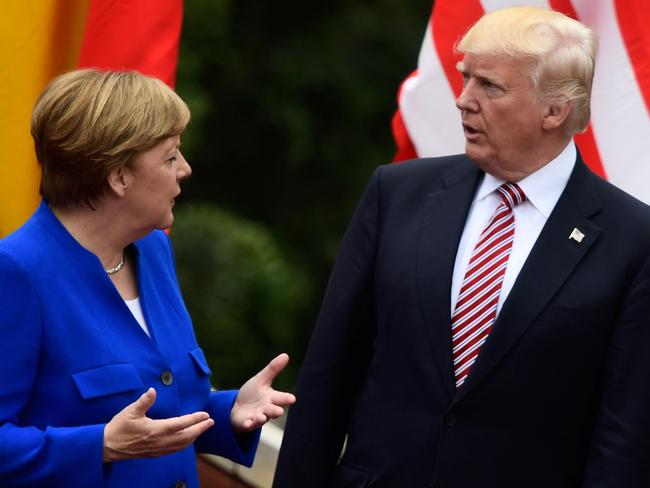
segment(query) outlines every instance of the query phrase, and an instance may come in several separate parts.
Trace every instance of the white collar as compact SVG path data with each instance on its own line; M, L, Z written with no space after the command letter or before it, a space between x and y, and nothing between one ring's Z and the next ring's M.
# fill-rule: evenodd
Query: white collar
M536 171L517 183L526 195L528 201L547 218L548 218L566 185L576 162L577 150L572 139L559 155ZM484 178L475 196L475 201L481 200L494 192L501 185L506 182L487 173Z

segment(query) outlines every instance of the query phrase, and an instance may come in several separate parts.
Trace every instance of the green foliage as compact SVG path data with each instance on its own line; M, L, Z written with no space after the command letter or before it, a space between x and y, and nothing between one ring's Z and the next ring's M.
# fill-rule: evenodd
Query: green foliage
M271 236L262 226L242 219L211 204L186 206L177 210L174 227L171 235L176 255L178 276L186 303L192 317L199 344L203 347L214 374L215 386L222 388L238 387L279 352L295 349L293 330L296 321L305 303L305 296L309 291L304 275L289 265ZM293 368L284 373L277 384L289 388L295 379L297 365L293 364Z
M248 348L247 340L264 336L271 346L287 335L291 336L293 365L299 365L315 321L327 278L347 222L373 168L390 161L395 151L389 125L396 106L396 94L401 81L416 68L417 57L432 4L431 0L331 0L327 2L228 0L186 0L177 82L178 93L189 103L193 119L183 139L183 152L194 168L194 176L183 185L184 202L210 202L259 223L275 241L294 268L300 268L314 286L302 291L303 309L288 317L268 306L269 321L248 321L239 335L240 343L231 335L229 344L243 361L260 360L261 349ZM250 301L233 304L211 304L212 314L230 320L230 314L256 315L257 309L235 311L235 306L250 307ZM192 253L178 257L179 267L199 266L195 273L209 273L208 264ZM245 269L258 264L234 261L245 258L236 254L230 267ZM205 301L220 290L205 289ZM184 232L175 227L173 234L179 240ZM293 293L281 288L263 293ZM215 346L226 349L215 334ZM230 305L228 315L217 308ZM263 331L253 330L262 322Z

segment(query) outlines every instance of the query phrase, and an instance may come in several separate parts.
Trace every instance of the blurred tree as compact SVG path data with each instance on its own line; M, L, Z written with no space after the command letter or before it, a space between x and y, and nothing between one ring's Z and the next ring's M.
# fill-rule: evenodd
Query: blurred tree
M303 273L288 264L271 235L261 226L241 219L212 205L187 205L178 212L172 235L176 256L178 277L187 306L191 313L197 337L213 370L215 386L222 388L238 387L278 353L295 348L293 331L297 317L305 306L305 297L310 293ZM288 371L279 378L278 385L290 388L296 375L297 364L291 363Z
M389 162L395 151L389 128L399 84L415 67L422 36L430 12L431 0L332 0L328 2L228 0L186 0L177 89L190 106L194 118L184 138L184 152L194 169L194 177L183 187L186 202L214 202L267 227L291 263L307 272L314 293L304 295L306 307L290 326L295 339L294 360L300 362L315 320L326 281L342 234L371 171L377 165ZM173 234L178 238L182 232L179 223Z

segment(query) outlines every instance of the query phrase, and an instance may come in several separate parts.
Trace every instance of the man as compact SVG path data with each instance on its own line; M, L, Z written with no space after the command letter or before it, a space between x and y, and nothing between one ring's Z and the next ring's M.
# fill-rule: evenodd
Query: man
M274 487L597 488L650 487L650 208L594 175L584 164L570 138L588 125L590 94L597 44L593 31L562 14L538 8L518 7L497 11L483 17L459 42L464 89L457 101L466 139L466 155L429 159L377 168L344 237L302 371L279 459Z

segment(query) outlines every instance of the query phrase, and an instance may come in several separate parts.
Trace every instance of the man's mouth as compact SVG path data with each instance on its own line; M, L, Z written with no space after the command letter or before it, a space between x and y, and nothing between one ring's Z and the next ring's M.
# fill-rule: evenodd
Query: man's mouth
M472 126L464 123L461 125L463 126L464 134L467 139L475 139L480 133L480 131L479 131Z

